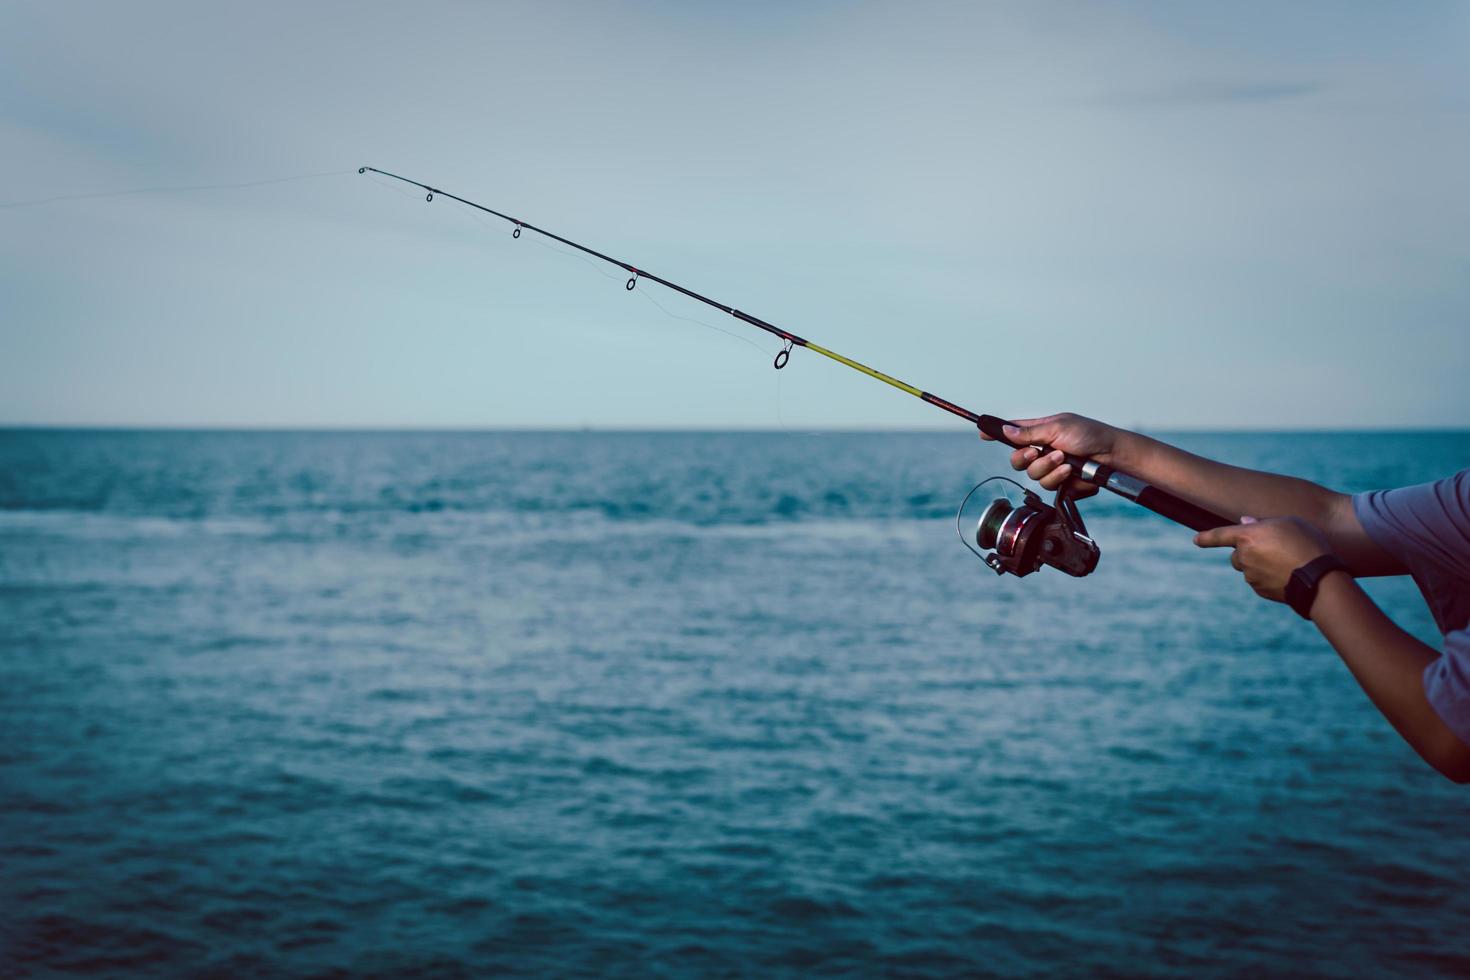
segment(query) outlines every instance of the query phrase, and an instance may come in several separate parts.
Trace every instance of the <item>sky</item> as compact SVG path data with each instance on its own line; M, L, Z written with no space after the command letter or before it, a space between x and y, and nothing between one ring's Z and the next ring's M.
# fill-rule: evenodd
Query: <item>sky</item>
M776 340L646 282L628 293L623 274L551 248L454 203L356 171L363 164L401 173L543 226L763 318L974 410L1015 417L1068 410L1135 427L1303 428L1470 427L1470 3L851 3L543 2L518 3L4 3L0 15L0 424L321 427L954 428L952 417L807 351L775 373Z

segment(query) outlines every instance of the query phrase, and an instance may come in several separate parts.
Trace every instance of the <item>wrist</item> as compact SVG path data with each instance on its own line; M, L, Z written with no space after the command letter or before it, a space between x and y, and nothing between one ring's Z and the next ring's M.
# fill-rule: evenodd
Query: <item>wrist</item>
M1322 588L1329 578L1340 576L1351 577L1342 561L1331 553L1323 553L1306 561L1292 572L1284 590L1284 601L1304 619L1313 619L1321 594Z
M1354 577L1345 569L1335 569L1324 575L1318 583L1316 596L1310 611L1309 617L1312 622L1320 626L1326 618L1333 617L1335 610L1340 608L1343 600L1358 588Z
M1115 469L1134 475L1139 475L1140 462L1147 453L1147 438L1127 430L1110 427L1106 441L1107 450L1093 456L1099 461L1107 464Z

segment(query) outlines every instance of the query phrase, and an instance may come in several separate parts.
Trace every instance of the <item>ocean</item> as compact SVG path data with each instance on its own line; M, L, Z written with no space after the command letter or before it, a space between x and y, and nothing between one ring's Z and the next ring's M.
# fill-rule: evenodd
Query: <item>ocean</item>
M1008 472L1003 451L966 433L218 432L7 430L0 441L0 974L136 976L956 976L1470 975L1470 790L1436 776L1399 740L1309 623L1252 595L1221 552L1196 550L1188 532L1114 497L1082 503L1104 556L1095 575L998 579L957 541L953 508L975 481ZM1358 490L1431 480L1467 465L1470 432L1347 434L1183 434L1176 441L1206 455ZM1428 642L1440 641L1411 581L1367 583L1388 614Z

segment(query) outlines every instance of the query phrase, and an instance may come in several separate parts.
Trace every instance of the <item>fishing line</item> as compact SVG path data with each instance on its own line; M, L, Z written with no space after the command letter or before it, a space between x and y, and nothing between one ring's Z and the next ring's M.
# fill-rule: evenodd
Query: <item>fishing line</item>
M747 344L764 355L769 355L770 351L756 343L752 338L739 334L703 320L674 313L657 300L646 290L635 290L634 293L653 305L668 318L700 326ZM530 238L533 244L559 255L574 258L585 264L605 279L619 281L621 277L607 271L605 267L584 255L563 248L539 238ZM776 410L778 421L784 428L780 403L781 375L776 376L777 397ZM478 224L486 228L495 229L491 223L474 211L467 211L466 214ZM400 193L413 194L398 189Z
M726 329L706 321L677 314L670 311L660 303L646 290L635 291L670 318L702 326L725 335L748 345L763 354L769 355L770 351L762 347L749 337Z
M303 174L245 182L225 184L164 186L71 195L61 195L38 199L0 203L0 209L12 209L38 206L63 202L147 194L223 190L246 188L350 174L351 169Z
M769 356L771 352L758 344L751 338L703 320L674 313L657 300L647 290L633 290L669 318L700 326L719 333L748 345L759 352ZM601 277L620 281L621 277L607 271L604 263L599 264L586 256L560 247L540 238L529 238L533 244L559 255L574 258L590 267ZM397 193L416 199L417 195L369 174L375 184L392 189ZM460 212L481 226L493 230L497 227L473 210Z
M596 263L586 257L573 252L562 249L550 243L533 238L532 243L536 246L563 256L574 258L590 267L600 276L608 280L618 281L621 277L601 267ZM491 227L489 222L476 216L476 220L487 227Z
M776 394L776 410L778 425L783 429L789 429L784 420L783 403L783 372L776 372L775 376Z
M702 320L675 314L660 303L646 290L633 291L652 304L666 316L674 319L701 326L748 344L763 354L770 354L768 350L758 345L750 338ZM586 256L574 251L568 251L540 238L529 238L533 244L557 254L575 258L584 263L604 278L618 281L621 277L607 271L604 263L599 264ZM465 213L483 227L494 229L494 225L473 210Z
M439 195L514 225L511 237L518 240L529 231L627 272L625 290L634 291L644 279L656 283L779 338L783 343L772 364L778 371L786 367L796 347L812 351L906 393L976 426L984 435L1014 448L1024 448L1006 435L1007 422L999 417L976 413L770 323L635 266L525 221L424 183L376 168L361 166L358 174L377 174L422 189L427 203ZM1058 492L1056 505L1049 507L1029 493L1022 507L1014 508L1000 530L1020 541L1040 542L1054 548L1039 559L1022 548L1002 562L987 561L995 570L1027 574L1031 560L1052 565L1075 575L1088 574L1096 562L1096 545L1086 534L1075 504L1064 488ZM1113 492L1194 530L1203 530L1235 523L1099 461L1065 453L1065 460L1082 480ZM1076 542L1085 542L1085 550L1079 550ZM1045 528L1045 533L1033 533L1035 528ZM684 320L668 310L665 314ZM1036 446L1047 452L1051 447Z
M533 243L542 248L564 256L575 258L584 263L601 277L617 281L620 277L585 256L559 248L549 242L538 239L530 239ZM474 210L469 210L461 212L481 226L488 229L498 231L497 227ZM394 187L397 192L413 197L417 196L405 190L400 187Z
M395 183L385 179L381 179L369 173L368 175L374 184L400 196L410 199L417 200L419 196L413 192L409 191Z
M657 301L647 290L635 291L670 318L702 326L748 344L764 355L769 355L770 351L756 343L752 338L733 332L703 320L674 314ZM778 371L775 375L775 407L778 425L782 429L788 428L784 420L781 403L783 374Z

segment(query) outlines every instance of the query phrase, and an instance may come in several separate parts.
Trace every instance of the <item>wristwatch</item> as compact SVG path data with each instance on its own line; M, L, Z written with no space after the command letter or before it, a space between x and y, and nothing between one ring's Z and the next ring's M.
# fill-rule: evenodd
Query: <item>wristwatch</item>
M1326 554L1318 557L1293 571L1285 588L1285 600L1303 619L1310 619L1310 612L1316 597L1321 580L1330 572L1340 570L1346 572L1348 567L1334 555Z

